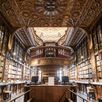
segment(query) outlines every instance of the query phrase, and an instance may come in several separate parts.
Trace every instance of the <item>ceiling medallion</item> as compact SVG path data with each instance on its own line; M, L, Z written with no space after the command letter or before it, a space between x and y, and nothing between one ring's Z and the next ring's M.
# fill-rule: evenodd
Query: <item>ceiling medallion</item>
M66 4L67 6L66 0L36 0L35 4L36 10L40 13L44 14L46 16L55 16L61 13L63 13L64 10L65 12Z
M47 15L53 15L53 16L58 14L57 7L58 9L58 5L56 1L54 0L46 0L45 5L44 6L45 10L44 14Z

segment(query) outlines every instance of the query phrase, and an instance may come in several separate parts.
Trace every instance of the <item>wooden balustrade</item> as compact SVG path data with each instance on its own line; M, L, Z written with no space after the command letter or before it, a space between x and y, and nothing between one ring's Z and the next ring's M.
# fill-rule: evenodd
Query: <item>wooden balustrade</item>
M46 57L57 57L68 58L72 57L72 51L68 48L63 47L59 46L40 46L42 47L38 47L31 50L31 55L33 58Z
M8 95L7 97L7 94L18 94L23 92L24 91L24 87L25 83L23 82L17 82L19 83L15 82L17 83L0 83L0 91L1 89L0 96L0 102L3 100L7 100L10 99Z

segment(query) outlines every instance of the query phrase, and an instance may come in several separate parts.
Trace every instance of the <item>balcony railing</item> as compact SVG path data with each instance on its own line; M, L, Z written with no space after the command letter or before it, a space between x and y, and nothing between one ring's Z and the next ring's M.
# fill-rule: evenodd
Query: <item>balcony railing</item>
M26 102L30 102L32 100L29 98L29 94L31 90L29 90L25 92L16 97L15 98L8 101L8 100L5 102L16 102L16 100L22 97L24 97L24 100L22 101ZM27 96L28 96L28 97L27 98Z
M39 47L31 49L31 57L35 58L46 57L54 57L67 58L69 59L73 57L73 49L72 49L68 47L68 48L60 46L42 46L40 47Z

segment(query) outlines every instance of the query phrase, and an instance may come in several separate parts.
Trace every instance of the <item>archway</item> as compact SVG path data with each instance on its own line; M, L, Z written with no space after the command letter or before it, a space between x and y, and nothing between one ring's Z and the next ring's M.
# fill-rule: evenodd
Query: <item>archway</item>
M16 31L17 32L22 29L27 28L29 27L23 27L16 29L9 37L8 48L9 52L12 48L14 37L16 35ZM84 29L80 27L73 27L73 28L77 29L76 28L82 31L88 39L88 45L89 45L88 49L92 49L92 40L88 33L89 32ZM25 61L26 60L26 56L28 51L31 49L35 48L35 46L32 46L26 49L25 57ZM74 51L69 45L68 47L70 48Z

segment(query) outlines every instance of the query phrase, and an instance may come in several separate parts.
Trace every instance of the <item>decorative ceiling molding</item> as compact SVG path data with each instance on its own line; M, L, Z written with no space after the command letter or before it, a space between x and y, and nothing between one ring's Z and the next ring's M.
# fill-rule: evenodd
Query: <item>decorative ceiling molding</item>
M83 37L87 36L86 35L85 32L84 32L80 29L76 28L74 32L74 35L70 41L69 43L68 41L68 46L72 46L74 48L78 43L82 41Z
M3 14L6 19L10 22L13 27L20 27L25 26L25 23L23 18L21 14L20 13L19 7L18 6L15 0L5 0L7 1L4 0L4 4L3 2L0 8L1 13Z
M57 42L64 34L65 36L65 33L68 28L66 27L35 27L33 28L36 33L36 35L40 37L43 41L44 42Z
M86 27L90 26L93 22L95 20L96 20L102 11L102 0L4 0L1 2L0 9L0 10L5 17L11 24L14 27L21 27L25 26L34 27L45 27L49 26L56 27L60 27L65 26L70 27L74 26L75 27L77 26L82 27Z
M68 27L66 31L64 36L63 36L58 40L58 44L61 45L67 45L69 38L69 37L73 35L73 32L74 28L72 27Z
M8 20L13 27L17 28L30 27L76 27L74 28L79 27L87 29L90 25L94 24L94 22L99 16L100 14L102 17L102 0L1 0L0 3L0 11L5 18ZM28 29L24 29L20 30L18 35L24 40L24 44L29 47L33 46L42 45L43 43L42 39L38 36L37 36L35 31L34 30L33 28L30 33L29 28ZM84 33L80 30L74 29L74 31L72 31L66 32L65 36L62 36L60 40L57 42L61 45L75 46L80 38L84 36ZM33 32L35 33L33 34L33 36L31 32Z
M88 33L84 31L84 30L77 27L76 28L70 27L69 31L68 29L66 35L63 39L60 39L58 43L63 42L62 45L65 46L71 46L73 49L81 40L82 42L82 39L86 36L88 35L85 33Z
M14 35L18 37L17 38L21 41L24 46L28 48L32 46L36 46L35 43L33 36L30 34L27 28L23 28L21 29L14 33L17 33Z
M36 33L36 32L33 27L29 27L28 29L30 34L33 36L34 40L36 45L43 45L43 41Z

